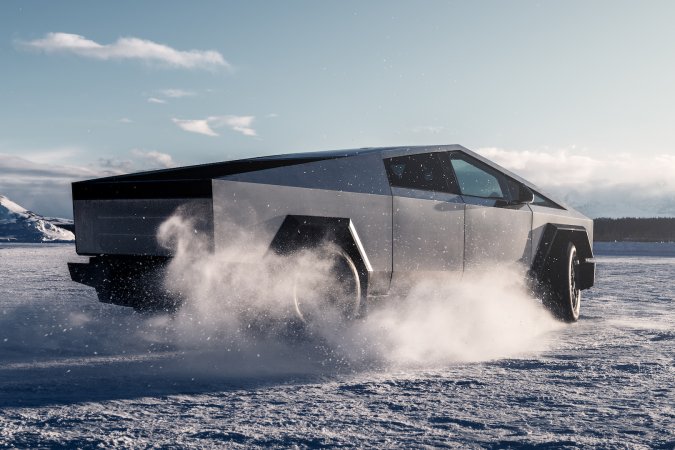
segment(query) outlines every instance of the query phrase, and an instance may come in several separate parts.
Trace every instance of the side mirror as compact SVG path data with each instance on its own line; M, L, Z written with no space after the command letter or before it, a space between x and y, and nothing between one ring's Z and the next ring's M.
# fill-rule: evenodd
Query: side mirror
M518 194L518 198L513 201L514 204L529 204L534 202L534 195L532 191L525 185L519 184Z

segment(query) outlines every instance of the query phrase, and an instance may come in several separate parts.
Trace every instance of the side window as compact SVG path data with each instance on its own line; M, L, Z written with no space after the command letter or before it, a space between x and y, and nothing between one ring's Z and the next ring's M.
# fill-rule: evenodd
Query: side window
M436 153L424 153L391 158L384 160L391 187L405 188L441 192L457 193L456 184L447 163L447 155Z
M533 205L549 207L549 208L564 209L566 209L557 204L540 194L535 191L533 191L534 194L534 198Z
M464 159L453 158L451 161L459 186L461 194L471 196L489 198L505 198L506 196L498 178L489 171L475 164Z

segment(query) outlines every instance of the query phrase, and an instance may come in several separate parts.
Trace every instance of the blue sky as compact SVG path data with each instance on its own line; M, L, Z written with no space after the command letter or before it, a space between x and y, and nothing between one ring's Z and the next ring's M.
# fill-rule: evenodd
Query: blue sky
M68 183L73 180L127 171L287 152L389 145L458 143L481 152L510 167L592 215L675 215L675 89L675 2L529 2L365 1L315 2L57 2L7 1L0 3L0 192L44 214L69 216ZM617 191L630 200L628 207L612 200Z

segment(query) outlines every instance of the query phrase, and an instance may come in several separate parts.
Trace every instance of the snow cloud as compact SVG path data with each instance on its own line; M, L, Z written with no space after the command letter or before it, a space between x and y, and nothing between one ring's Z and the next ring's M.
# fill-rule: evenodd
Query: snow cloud
M49 53L70 53L83 57L101 60L138 60L149 63L154 63L169 67L188 69L231 69L230 65L218 51L212 50L193 50L181 51L160 43L134 37L123 37L111 44L101 44L77 34L55 32L46 34L43 38L19 43L23 47Z
M579 210L592 217L653 216L675 216L675 155L664 154L654 157L644 157L638 154L629 154L625 153L608 156L594 156L587 152L573 148L548 151L528 151L508 150L500 148L484 148L477 150L480 154L534 183Z
M228 127L233 130L248 136L257 136L256 131L252 128L252 124L255 118L254 116L245 116L225 115L223 116L211 116L205 119L190 120L174 118L172 120L177 126L186 131L214 137L220 135L213 129Z

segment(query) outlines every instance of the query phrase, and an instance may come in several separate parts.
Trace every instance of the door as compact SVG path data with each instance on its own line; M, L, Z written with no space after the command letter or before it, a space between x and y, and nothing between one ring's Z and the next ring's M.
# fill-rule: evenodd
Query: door
M477 269L489 265L516 262L529 266L531 262L531 248L532 212L528 204L517 202L520 183L476 159L461 153L454 153L451 157L451 165L463 200L466 204L465 217L465 243L464 252L465 270Z
M392 290L406 289L418 279L437 275L448 276L462 276L464 254L464 204L457 190L457 184L452 175L447 152L408 155L386 159L385 164L392 190L393 258Z

